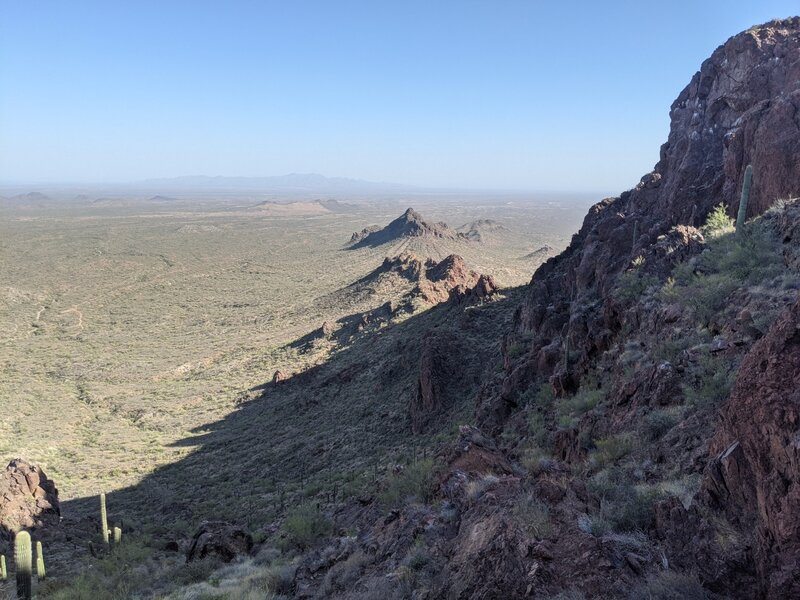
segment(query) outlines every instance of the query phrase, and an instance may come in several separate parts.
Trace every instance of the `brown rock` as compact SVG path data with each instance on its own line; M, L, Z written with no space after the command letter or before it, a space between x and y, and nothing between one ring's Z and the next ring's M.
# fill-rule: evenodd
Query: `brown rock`
M280 370L276 370L273 376L272 380L273 384L276 384L284 381L288 379L289 377L286 373Z
M217 521L208 521L202 523L193 537L190 548L187 552L187 563L212 556L216 557L225 562L230 562L240 555L248 555L253 546L253 540L251 535L239 527L225 522Z
M46 474L38 467L21 459L15 459L10 462L4 472L0 473L0 538L11 539L13 533L23 528L27 529L58 525L60 521L60 507L57 490L53 481L47 478Z

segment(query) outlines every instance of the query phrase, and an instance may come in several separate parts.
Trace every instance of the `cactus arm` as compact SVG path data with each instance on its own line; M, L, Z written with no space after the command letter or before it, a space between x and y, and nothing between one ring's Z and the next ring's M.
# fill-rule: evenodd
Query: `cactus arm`
M38 580L41 581L45 579L46 575L45 565L44 561L42 545L41 541L37 541L36 550L36 571Z
M110 544L106 502L106 498L105 493L100 493L101 513L101 527L102 531L103 539L106 545Z
M744 179L741 196L736 223L736 235L740 234L744 226L752 181L753 171L752 166L748 165L745 170Z

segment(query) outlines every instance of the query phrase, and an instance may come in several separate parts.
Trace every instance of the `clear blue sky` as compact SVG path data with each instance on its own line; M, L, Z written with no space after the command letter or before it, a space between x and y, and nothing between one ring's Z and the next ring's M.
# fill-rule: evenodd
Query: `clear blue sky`
M0 182L111 182L195 174L260 176L302 172L432 186L621 192L653 167L668 130L668 106L707 56L728 37L756 23L800 12L796 1L680 0L671 2L471 1L218 1L89 1L0 0Z

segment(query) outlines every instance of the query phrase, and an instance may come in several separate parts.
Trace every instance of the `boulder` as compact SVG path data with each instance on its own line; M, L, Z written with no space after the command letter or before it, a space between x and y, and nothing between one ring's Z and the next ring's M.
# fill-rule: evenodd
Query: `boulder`
M187 554L187 563L197 560L201 560L207 557L215 557L225 562L231 562L237 557L249 554L254 544L252 536L240 527L226 522L218 521L204 521L200 526L198 530L194 535Z
M29 529L57 525L60 521L60 507L57 489L54 482L48 478L41 468L21 459L15 459L10 462L4 472L0 473L0 536L10 540L14 532L22 529Z

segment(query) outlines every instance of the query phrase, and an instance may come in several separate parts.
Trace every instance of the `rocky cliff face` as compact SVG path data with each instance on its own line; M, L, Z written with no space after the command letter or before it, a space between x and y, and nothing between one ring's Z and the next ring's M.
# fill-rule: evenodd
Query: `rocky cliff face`
M642 253L676 225L701 225L714 205L727 203L730 215L736 213L744 168L752 163L755 175L747 216L760 214L777 200L800 196L800 114L800 17L752 28L731 38L711 55L672 105L670 134L656 166L634 189L594 205L566 252L549 260L534 274L526 301L519 308L510 342L532 335L526 360L514 365L514 370L483 412L496 421L508 412L503 403L513 403L514 391L534 378L561 377L567 385L604 352L620 327L620 308L609 296L618 277L634 257ZM579 354L571 366L553 358L567 344Z
M705 490L709 501L745 527L755 527L755 561L763 594L769 598L800 598L800 579L797 568L800 563L800 302L797 302L780 317L765 337L754 346L741 365L730 399L723 408L720 423L709 450L716 456L707 469Z

